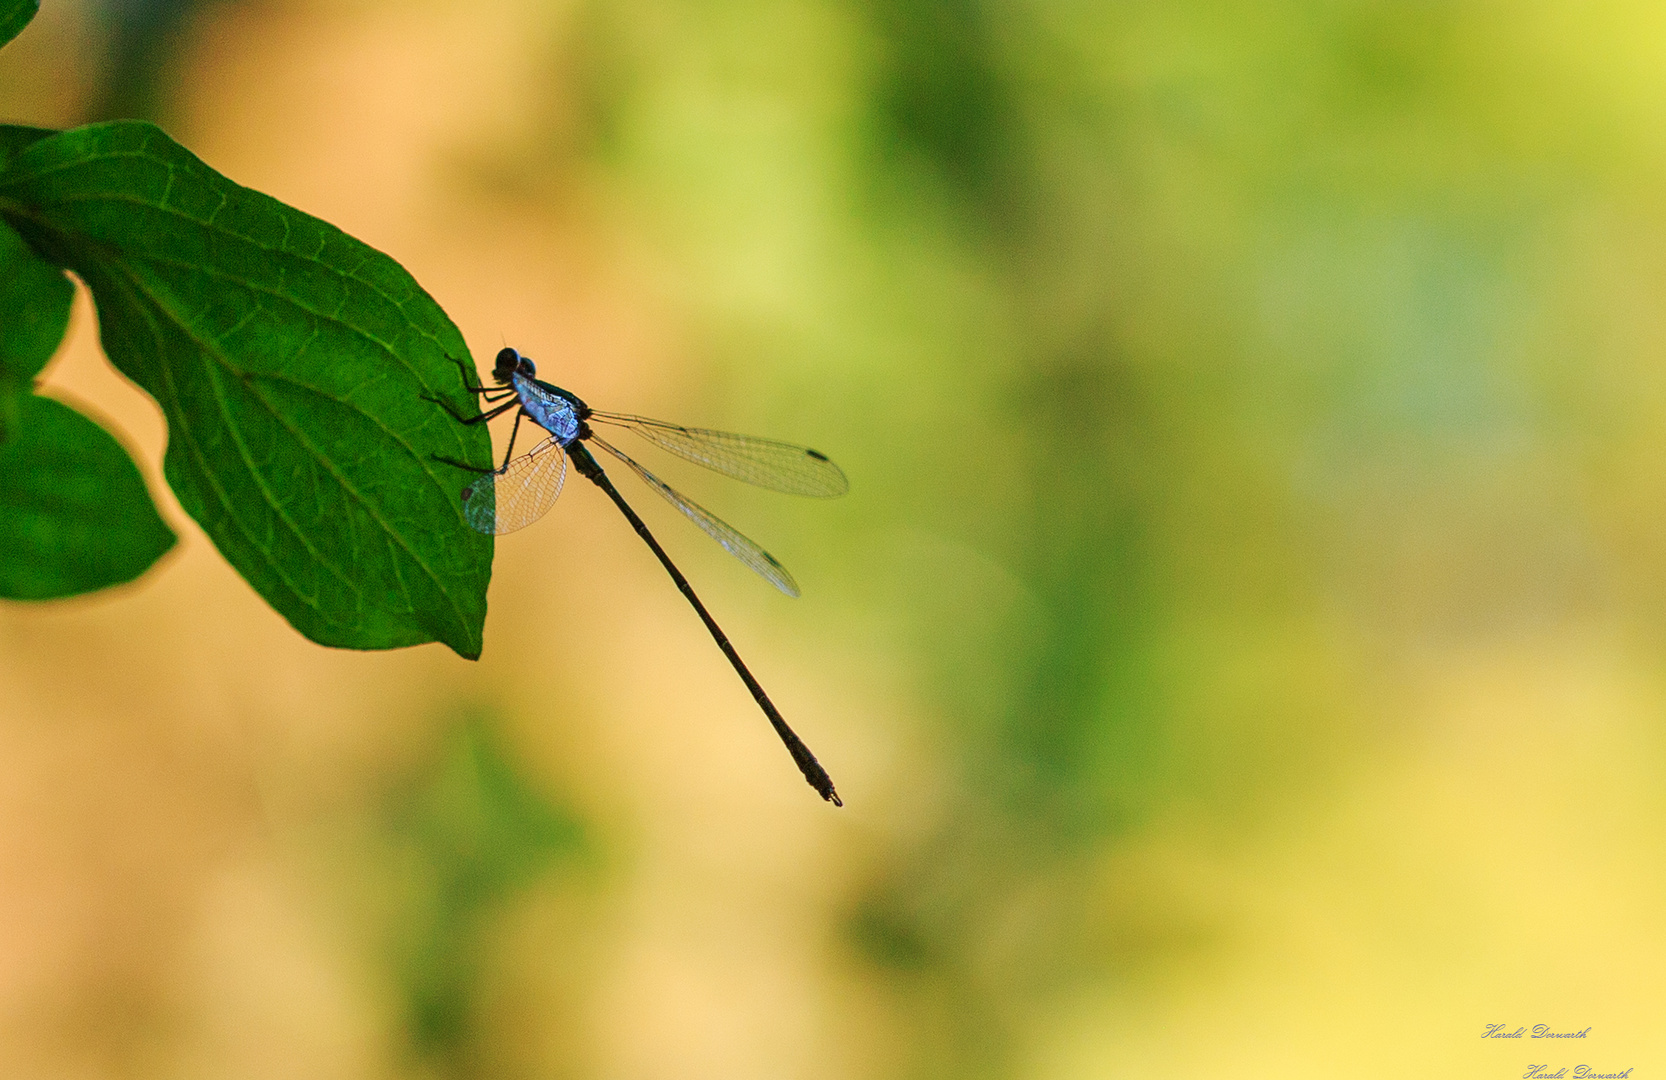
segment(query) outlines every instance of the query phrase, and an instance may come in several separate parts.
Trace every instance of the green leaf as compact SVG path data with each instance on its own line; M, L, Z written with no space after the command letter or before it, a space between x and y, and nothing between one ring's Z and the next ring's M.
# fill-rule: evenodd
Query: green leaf
M39 7L39 0L0 0L0 45L4 45L17 35L33 18Z
M15 423L7 400L29 389L32 381L54 354L67 328L74 287L60 268L39 258L15 231L0 221L0 441Z
M163 471L182 504L245 579L301 632L324 645L384 649L439 640L470 659L480 653L492 540L465 525L459 495L469 476L432 460L435 453L488 468L491 443L483 425L464 427L424 397L443 397L459 414L476 412L452 356L472 365L461 335L439 307L397 263L330 225L222 177L149 123L117 120L44 137L18 154L0 175L0 212L40 253L74 270L93 291L104 349L114 363L159 402L171 431Z
M0 222L0 597L39 600L73 595L124 583L140 575L174 544L176 538L160 518L133 462L115 439L94 422L60 403L30 394L32 381L56 351L68 326L74 287L62 269L40 258L14 229ZM0 142L10 130L39 129L0 129Z
M59 598L113 586L135 579L174 545L175 536L159 517L137 468L117 440L96 423L58 401L31 395L19 399L20 421L12 437L0 445L0 597L30 600Z
M6 167L14 156L35 142L60 132L54 129L17 125L0 125L0 168Z

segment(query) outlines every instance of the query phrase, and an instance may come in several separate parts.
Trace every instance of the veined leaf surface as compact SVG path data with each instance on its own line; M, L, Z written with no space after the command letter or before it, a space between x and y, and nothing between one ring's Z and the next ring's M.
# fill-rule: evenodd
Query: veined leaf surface
M90 419L56 400L27 394L16 402L17 422L10 437L0 443L0 597L29 600L60 598L122 584L140 575L173 546L176 537L159 516L136 466L116 439Z
M56 351L67 328L74 287L61 269L37 256L14 230L0 221L0 345L0 441L18 422L7 400L30 391L32 381Z
M488 467L491 443L483 425L464 428L426 397L445 398L459 414L476 410L450 357L468 358L464 340L441 309L397 262L316 218L224 178L149 123L117 120L40 138L15 154L0 175L0 212L40 253L74 270L93 290L105 353L161 405L170 430L163 471L182 504L244 578L303 634L327 646L386 648L439 640L471 659L479 654L493 541L465 525L458 496L466 478L431 459L435 453Z

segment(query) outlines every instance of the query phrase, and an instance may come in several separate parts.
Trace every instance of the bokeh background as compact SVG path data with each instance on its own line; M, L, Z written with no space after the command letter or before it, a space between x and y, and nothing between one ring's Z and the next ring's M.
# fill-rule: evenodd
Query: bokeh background
M782 557L806 592L788 602L637 487L636 500L846 797L843 811L816 800L668 580L598 492L575 485L543 524L499 542L484 658L470 665L436 645L381 655L326 650L301 639L224 564L159 481L160 414L101 360L86 298L44 386L95 411L133 448L183 545L133 587L64 603L0 606L0 1076L52 1078L680 1078L1517 1077L1535 1063L1652 1073L1666 1064L1666 131L1666 9L1648 2L1516 0L45 0L39 19L0 55L0 116L59 127L120 115L153 118L222 173L333 222L403 262L455 319L482 363L507 342L597 406L802 441L830 453L853 479L841 502L794 501L667 466L663 473ZM1576 1045L1482 1040L1489 1023L1592 1030Z

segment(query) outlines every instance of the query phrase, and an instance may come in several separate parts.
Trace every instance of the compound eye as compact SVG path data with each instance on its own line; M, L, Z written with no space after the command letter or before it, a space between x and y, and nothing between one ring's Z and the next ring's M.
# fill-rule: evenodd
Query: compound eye
M517 352L513 348L505 347L497 355L495 359L494 371L499 379L507 379L508 375L514 372L517 368L520 358Z
M521 368L526 375L531 376L536 376L536 365L530 358L522 357L520 362Z

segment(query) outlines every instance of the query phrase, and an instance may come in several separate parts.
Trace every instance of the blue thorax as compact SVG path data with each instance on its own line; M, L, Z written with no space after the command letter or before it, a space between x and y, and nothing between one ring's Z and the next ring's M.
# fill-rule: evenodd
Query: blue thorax
M582 403L559 389L516 371L509 377L524 410L534 421L553 435L561 446L566 447L580 436L582 417L580 411Z

